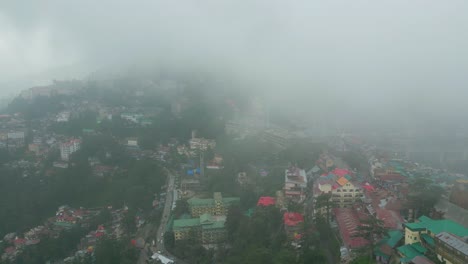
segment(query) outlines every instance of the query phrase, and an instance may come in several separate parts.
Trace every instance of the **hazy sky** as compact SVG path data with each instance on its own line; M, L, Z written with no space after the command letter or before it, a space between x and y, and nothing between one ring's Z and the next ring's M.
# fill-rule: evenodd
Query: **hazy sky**
M401 117L409 113L414 117L444 118L458 112L467 112L468 84L468 0L430 0L354 1L312 0L284 1L267 0L240 1L204 0L182 1L118 1L114 0L62 1L2 1L0 7L0 96L27 83L38 83L54 78L81 76L93 70L118 65L153 63L181 65L230 74L263 91L270 97L287 99L282 107L302 105L302 109L320 110L351 115L367 113L393 115Z

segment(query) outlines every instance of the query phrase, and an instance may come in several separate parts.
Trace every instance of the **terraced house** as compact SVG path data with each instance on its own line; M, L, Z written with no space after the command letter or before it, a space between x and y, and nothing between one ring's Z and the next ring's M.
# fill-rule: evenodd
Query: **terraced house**
M228 210L231 205L237 204L241 201L239 197L227 197L223 198L221 192L215 192L212 199L211 198L207 199L192 198L187 201L189 206L190 212L193 217L198 217L204 214L209 214L215 216L221 216L226 215Z

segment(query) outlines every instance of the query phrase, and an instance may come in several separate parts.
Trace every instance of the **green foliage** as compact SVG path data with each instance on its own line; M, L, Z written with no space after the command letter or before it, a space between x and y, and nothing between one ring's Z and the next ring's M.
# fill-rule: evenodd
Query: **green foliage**
M359 153L357 152L347 151L349 152L341 153L339 155L343 160L345 162L353 169L357 169L357 171L362 171L366 170L367 166L367 159Z
M315 205L317 209L326 209L326 213L325 218L327 223L329 224L330 222L330 213L331 209L335 207L336 205L335 203L331 201L331 193L323 193L316 198L316 203ZM319 216L317 217L320 217L320 213L318 213Z
M184 214L190 213L189 208L187 201L187 199L180 199L176 201L176 206L173 211L173 214L176 220L177 219L179 218Z
M433 208L436 203L437 203L444 192L443 188L439 186L433 184L432 180L427 178L421 177L415 177L410 183L410 189L411 191L408 195L408 200L407 207L413 209L414 209L415 219L423 215L429 215Z
M180 258L185 260L190 263L199 264L207 264L212 263L213 251L206 250L205 248L198 243L188 240L181 240L183 241L178 241L173 253Z
M81 113L75 118L71 118L68 122L64 122L54 123L50 126L50 130L55 133L70 136L82 136L82 129L93 129L97 128L96 118L97 116L96 112L87 111L82 113Z
M368 259L370 258L365 256L362 256L358 257L351 261L350 264L372 264L377 263L372 259Z
M9 162L11 159L10 155L7 149L0 149L0 166L7 162Z
M369 242L368 246L362 249L361 251L367 254L370 259L373 259L374 255L375 238L382 238L387 231L383 226L383 221L378 219L375 216L371 215L366 219L361 220L361 224L357 228L357 233L353 237L361 237L365 239Z
M15 231L21 231L36 225L54 213L58 206L65 204L75 207L91 207L112 205L119 208L125 203L131 208L141 208L147 210L152 209L152 201L154 197L154 192L164 185L166 173L156 162L149 160L132 161L128 163L128 172L121 171L112 176L102 178L93 176L87 162L87 155L77 152L73 157L74 165L67 169L57 170L53 175L23 178L20 170L0 169L0 218L0 235Z
M20 264L25 263L31 264L38 263L45 263L52 260L59 260L64 258L76 249L76 245L78 244L80 240L88 231L88 230L78 227L76 227L70 230L62 232L61 234L57 239L51 238L42 239L39 244L26 247L22 254L16 259L16 263Z
M327 260L323 252L316 250L309 250L304 254L303 259L303 263L307 264L311 263L310 264L316 263L318 264L323 263L327 263Z
M63 107L60 102L63 97L38 97L30 101L26 100L21 97L17 97L11 102L7 108L7 111L11 113L23 113L24 117L28 120L45 117L48 114L54 114L58 112L63 109Z
M322 144L312 143L306 140L299 140L278 154L278 158L281 163L286 164L290 162L296 164L301 168L312 168L315 164L316 160L318 159L319 155L324 147Z
M134 234L136 231L136 223L135 219L137 211L134 207L130 207L129 209L124 216L123 220L122 221L122 226L125 231L130 234Z
M227 235L230 241L234 236L237 231L238 231L241 219L243 218L243 214L239 206L231 206L228 211L226 225Z
M174 233L172 231L168 231L164 233L164 238L163 236L164 242L164 244L167 249L171 251L174 249L175 245Z
M105 239L98 242L95 251L96 264L112 264L116 263L123 264L131 264L136 263L139 256L139 251L134 247L130 246L130 244L124 240Z

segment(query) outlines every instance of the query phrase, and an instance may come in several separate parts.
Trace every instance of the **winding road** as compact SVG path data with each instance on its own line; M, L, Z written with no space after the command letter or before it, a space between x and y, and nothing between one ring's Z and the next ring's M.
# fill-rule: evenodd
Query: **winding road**
M176 189L174 184L176 176L176 172L172 171L166 169L168 177L167 182L166 199L159 227L158 226L157 234L155 238L150 238L146 239L147 242L141 252L138 264L145 264L147 259L152 256L148 256L148 248L154 253L161 252L159 253L173 260L178 264L186 264L185 262L177 258L171 254L165 249L164 240L164 236L171 212L174 197L173 196L173 191ZM155 242L155 246L150 245L153 239ZM156 228L153 223L150 229Z

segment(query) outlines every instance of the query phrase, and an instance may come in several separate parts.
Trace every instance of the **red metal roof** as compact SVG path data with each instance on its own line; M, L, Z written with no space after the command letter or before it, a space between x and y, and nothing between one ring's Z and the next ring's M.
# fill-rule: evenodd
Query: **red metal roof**
M342 177L346 175L351 175L352 173L352 172L346 169L336 168L331 172L331 173L340 177Z
M266 196L264 197L260 197L260 198L257 203L257 206L267 206L274 205L275 203L275 198Z
M349 248L353 249L354 248L359 248L368 244L370 242L365 239L361 237L353 237L357 232L357 226L361 225L357 214L354 209L348 208L336 208L332 211L334 211L337 221L341 236L345 245Z
M390 210L379 208L376 209L376 217L384 222L384 226L385 228L394 229L402 229L403 218L402 217L398 212Z
M295 226L298 224L303 222L304 220L303 216L299 213L289 212L285 212L283 216L284 224L288 226Z

